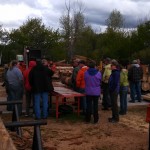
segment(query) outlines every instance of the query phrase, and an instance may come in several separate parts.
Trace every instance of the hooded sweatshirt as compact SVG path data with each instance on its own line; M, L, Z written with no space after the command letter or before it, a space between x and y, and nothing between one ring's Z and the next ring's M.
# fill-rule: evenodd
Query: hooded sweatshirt
M128 73L127 69L122 69L120 75L120 86L128 86L129 85L128 78Z
M76 87L79 88L84 89L85 87L84 74L86 70L87 72L88 67L87 66L83 66L78 72L77 74L76 81Z
M85 73L84 75L85 85L85 91L86 95L93 96L100 96L101 90L100 88L102 76L101 74L97 69L93 68L89 68Z
M31 91L31 88L28 77L29 73L34 66L36 66L36 62L34 61L30 61L29 64L29 68L27 69L23 72L24 80L24 84L25 88L27 91Z
M112 69L112 73L109 79L109 91L111 92L115 92L119 93L120 87L120 71L118 69L114 69L113 71Z

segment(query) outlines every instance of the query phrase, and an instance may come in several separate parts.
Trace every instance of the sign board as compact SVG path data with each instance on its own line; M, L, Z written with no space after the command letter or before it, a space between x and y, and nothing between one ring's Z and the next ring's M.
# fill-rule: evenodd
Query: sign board
M23 61L23 55L17 55L16 58L17 61Z

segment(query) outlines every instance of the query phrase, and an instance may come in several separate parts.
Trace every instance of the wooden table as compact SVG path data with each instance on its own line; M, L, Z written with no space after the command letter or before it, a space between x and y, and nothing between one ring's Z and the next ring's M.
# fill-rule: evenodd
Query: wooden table
M51 93L51 97L52 96L56 97L55 101L56 107L56 119L58 119L59 112L58 109L60 102L61 104L70 103L74 103L74 101L69 101L70 97L71 98L77 97L77 112L79 116L80 114L80 97L86 96L85 95L74 91L66 87L54 87L54 91ZM67 98L67 101L64 101L65 98ZM59 99L60 97L61 101Z

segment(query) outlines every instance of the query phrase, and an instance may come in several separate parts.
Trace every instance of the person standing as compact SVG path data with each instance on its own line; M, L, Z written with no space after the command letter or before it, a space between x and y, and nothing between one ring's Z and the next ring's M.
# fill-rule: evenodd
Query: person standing
M31 87L29 81L29 76L28 78L29 74L29 73L31 70L36 64L36 62L34 61L29 61L29 68L28 68L23 72L24 82L25 91L26 101L26 112L25 116L28 117L30 114L30 107L32 101L34 103L33 95L31 89Z
M78 88L78 92L84 94L85 94L85 84L84 75L85 71L89 68L85 65L85 61L84 60L80 60L79 63L79 68L80 68L77 74L76 81L76 87ZM86 111L86 97L84 96L80 98L81 109L83 110L83 115L85 115Z
M111 67L111 59L110 58L106 58L104 61L105 66L104 67L103 77L102 80L103 94L103 103L102 101L103 106L102 110L109 110L110 105L111 107L111 102L109 92L109 84L108 83L110 75L111 75L111 70L112 72Z
M71 77L71 81L72 87L74 91L77 91L76 82L76 80L77 74L80 68L79 65L79 61L80 60L76 59L75 60L74 59L72 63L73 69L72 76Z
M85 120L86 122L90 122L92 113L93 111L94 123L97 123L99 119L98 110L98 100L100 96L101 90L100 85L101 87L101 77L102 79L101 73L94 67L96 66L95 62L91 61L88 65L89 69L85 72L84 76L85 82L85 90L86 98L87 108Z
M112 123L120 122L119 121L119 117L118 104L117 100L119 92L120 84L120 72L118 68L119 64L118 63L114 58L111 63L111 67L112 71L111 75L109 79L109 90L110 96L112 107L112 117L107 119L109 120L108 121Z
M139 64L140 69L141 81L143 77L143 70L140 59L137 59L137 64Z
M49 63L47 59L42 59L42 64L46 67L52 71L53 71L54 74L56 67L55 68L55 69L52 67L51 68ZM49 106L48 111L50 107L51 109L52 107L52 97L49 92ZM52 84L52 76L49 76L50 84ZM50 62L52 62L51 60ZM52 66L54 65L51 65Z
M121 115L125 115L127 112L127 100L128 88L129 84L128 79L128 71L123 65L121 70L120 77L120 109L119 114Z
M11 99L10 92L9 91L9 87L7 79L7 72L9 68L8 64L4 64L4 76L3 77L4 81L2 85L4 88L5 86L5 88L7 95L7 101L10 101ZM12 106L11 105L7 105L7 109L8 111L12 111Z
M6 74L6 79L8 83L8 90L10 95L10 99L9 100L11 101L16 100L20 100L20 102L23 98L23 77L22 73L18 67L17 68L17 63L19 63L15 60L13 60L12 62L11 60L10 66ZM20 116L22 113L22 104L18 104L18 112ZM12 105L10 109L13 110L14 108Z
M73 69L71 79L71 86L74 91L78 92L78 88L76 86L76 80L77 74L80 68L79 65L79 60L78 59L74 59L72 62ZM75 96L74 101L75 103L73 105L77 106L78 98L76 97Z
M138 102L141 102L141 82L142 72L139 65L137 60L133 60L132 64L128 71L128 78L130 86L130 94L131 100L128 102L135 103L136 95L137 97Z
M35 119L38 119L36 120L43 118L43 119L47 119L48 115L48 96L49 92L53 91L53 87L52 82L50 77L52 76L54 72L47 67L42 64L41 60L37 60L36 63L37 63L35 67L33 67L29 74L29 82L31 86L34 97L34 105ZM41 114L40 102L42 99L42 112Z

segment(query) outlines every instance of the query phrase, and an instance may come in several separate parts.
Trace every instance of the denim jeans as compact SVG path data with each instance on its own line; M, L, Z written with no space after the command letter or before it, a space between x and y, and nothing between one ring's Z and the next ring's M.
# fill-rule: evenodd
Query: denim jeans
M136 97L135 99L136 95L137 95L137 100L141 101L141 81L136 81L138 82L130 82L130 94L131 100L135 102L135 101Z
M41 119L41 110L40 106L41 98L42 100L42 118L47 118L48 116L48 92L42 92L40 93L35 93L34 96L34 104L35 118L37 119Z
M120 113L122 113L126 114L127 110L127 96L128 90L128 86L120 86Z

